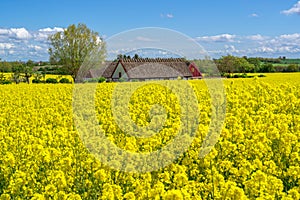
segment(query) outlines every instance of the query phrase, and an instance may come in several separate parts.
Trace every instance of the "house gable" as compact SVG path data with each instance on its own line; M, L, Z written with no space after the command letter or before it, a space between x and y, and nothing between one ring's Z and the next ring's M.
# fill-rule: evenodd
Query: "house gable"
M118 63L112 75L112 79L114 80L122 78L127 79L128 79L128 76L121 62L118 62Z
M190 63L189 68L190 72L192 73L192 77L201 77L202 79L202 74L201 73L198 69L194 63Z

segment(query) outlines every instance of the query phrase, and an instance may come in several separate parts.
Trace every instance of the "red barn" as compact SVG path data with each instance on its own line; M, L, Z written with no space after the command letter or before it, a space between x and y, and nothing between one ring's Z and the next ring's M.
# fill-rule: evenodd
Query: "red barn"
M194 63L190 63L189 65L189 69L192 74L192 77L195 78L202 78L202 74L201 73L197 67Z

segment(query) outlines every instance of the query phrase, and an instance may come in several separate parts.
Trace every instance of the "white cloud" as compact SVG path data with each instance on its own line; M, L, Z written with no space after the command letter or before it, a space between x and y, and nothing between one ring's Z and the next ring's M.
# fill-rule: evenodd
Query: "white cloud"
M24 28L12 28L8 29L0 29L0 35L3 37L8 37L13 39L22 40L30 39L33 36Z
M0 49L10 49L14 47L14 44L8 43L0 43Z
M300 49L300 32L291 34L284 34L276 36L267 36L258 34L254 35L247 35L245 36L229 34L212 35L202 36L195 39L199 44L203 46L208 53L210 57L216 58L227 54L231 54L239 56L259 56L276 57L280 56L295 57L299 57ZM0 28L0 52L2 60L48 60L49 57L48 52L49 44L47 39L49 35L64 29L55 27L53 28L45 28L37 30L27 30L24 28ZM147 37L140 35L133 39L133 42L155 42L159 42L158 38ZM132 49L119 49L115 55L126 52L132 51ZM165 52L159 52L157 55L163 56Z
M141 36L137 36L136 39L137 41L148 42L154 42L158 41L158 40L146 37Z
M9 30L7 29L1 29L0 27L0 35L8 35L9 34Z
M44 49L40 46L38 45L28 45L28 47L36 51L40 51Z
M174 18L174 15L170 13L166 13L168 14L161 14L160 16L163 18L167 18L171 19Z
M249 16L252 17L258 17L260 16L256 13L253 13Z
M299 14L300 16L300 1L299 1L295 4L294 5L291 9L290 7L290 9L281 11L281 13L286 15Z
M8 53L9 54L11 55L15 53L15 51L13 50L9 50Z
M300 52L300 48L295 48L288 46L282 46L274 47L266 46L262 46L257 48L256 49L255 47L254 52L258 53L281 54L283 55L288 54L296 54Z
M266 39L267 38L259 34L258 34L256 35L247 36L246 38L252 40L257 41L261 41Z
M47 28L39 29L39 32L60 32L64 31L64 29L59 27L49 28L50 27Z
M300 50L300 33L296 33L292 34L286 34L275 36L267 36L258 34L254 35L242 36L238 35L234 35L234 37L222 37L212 36L198 37L196 40L204 47L211 57L217 58L223 55L230 54L238 56L246 56L275 57L284 56L298 58Z
M32 37L30 33L24 28L11 28L10 30L13 35L14 35L16 39L27 39Z
M197 37L196 39L197 41L212 42L234 42L234 38L236 38L236 36L235 35L227 34L222 34L220 35L211 36L207 36Z
M35 40L43 42L46 42L50 34L49 34L38 32L39 33L35 33L34 36Z
M255 44L258 46L253 50L257 53L261 53L280 54L296 54L300 52L300 36L299 32L294 34L287 34L276 36L271 38L263 40L262 42Z
M28 30L25 28L16 28L0 28L0 53L3 60L29 60L27 59L36 60L48 60L49 55L48 54L48 50L49 46L48 41L48 36L64 29L56 27L52 28L45 28L37 30L38 31L32 30Z
M264 46L260 46L262 47L259 47L255 49L254 50L259 53L272 53L276 50L270 47Z
M39 29L38 31L34 33L34 36L35 40L42 42L47 43L47 38L48 40L49 35L53 34L57 32L61 32L64 31L64 28L57 27L51 28L48 27L48 28Z
M280 37L278 38L284 39L293 40L300 39L300 34L298 33L294 33L296 34L288 34L280 35Z
M172 14L167 14L166 17L169 18L173 18L175 16Z
M225 49L225 50L227 53L231 53L235 52L238 53L239 52L234 45L224 45Z
M166 51L159 50L158 53L160 55L164 55L162 56L168 55L168 52Z

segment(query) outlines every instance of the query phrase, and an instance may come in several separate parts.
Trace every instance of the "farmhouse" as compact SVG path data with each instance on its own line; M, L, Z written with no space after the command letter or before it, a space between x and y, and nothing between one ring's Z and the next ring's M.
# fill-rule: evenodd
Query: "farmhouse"
M180 77L184 79L189 79L202 78L202 75L194 63L189 62L182 58L123 58L107 64L100 69L94 69L89 71L87 78L91 78L104 77L108 81L122 81L120 80L128 81L132 81L136 80L140 81L155 80L169 80L176 79Z

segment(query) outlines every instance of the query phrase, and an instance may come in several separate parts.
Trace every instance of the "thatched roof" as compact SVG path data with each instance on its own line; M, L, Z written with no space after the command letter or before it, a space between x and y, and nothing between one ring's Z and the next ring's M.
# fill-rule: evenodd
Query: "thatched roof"
M101 66L97 67L99 68L89 70L89 73L88 73L86 78L96 78L100 77L111 78L115 69L117 65L117 61L113 61L115 62L105 62L105 64Z
M98 77L102 76L106 78L111 78L118 64L121 63L125 71L130 79L149 78L169 78L181 76L182 77L192 77L192 73L190 72L189 67L190 63L184 59L180 58L140 58L136 59L120 59L116 61L108 63L104 66L98 69L91 70L89 76L92 77Z

